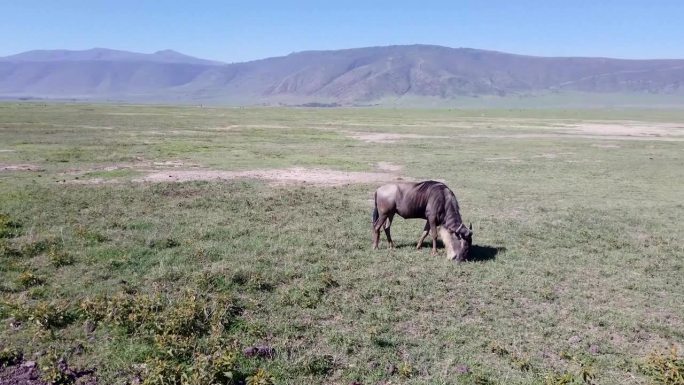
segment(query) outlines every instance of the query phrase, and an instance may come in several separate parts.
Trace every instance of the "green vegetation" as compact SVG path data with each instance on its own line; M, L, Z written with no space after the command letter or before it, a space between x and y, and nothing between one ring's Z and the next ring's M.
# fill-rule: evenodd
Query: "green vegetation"
M6 104L0 104L0 165L33 164L38 171L0 170L0 366L16 363L22 357L36 357L44 377L57 384L75 380L59 365L62 358L72 368L95 368L102 384L121 384L137 379L146 384L246 383L251 384L353 383L450 384L605 384L648 383L681 384L684 331L684 202L684 142L658 136L626 138L568 135L562 125L606 124L679 127L684 123L684 111L595 110L583 111L244 109L144 106ZM465 219L474 223L475 262L456 264L413 248L423 223L396 219L392 228L397 250L370 250L370 203L375 185L352 184L334 187L276 184L261 180L198 181L182 183L141 183L133 180L153 170L182 169L244 170L298 166L353 171L376 171L378 161L400 165L402 177L443 179L456 191ZM449 137L404 139L391 143L370 143L350 137L350 132L413 134ZM266 354L249 353L244 349L265 346Z

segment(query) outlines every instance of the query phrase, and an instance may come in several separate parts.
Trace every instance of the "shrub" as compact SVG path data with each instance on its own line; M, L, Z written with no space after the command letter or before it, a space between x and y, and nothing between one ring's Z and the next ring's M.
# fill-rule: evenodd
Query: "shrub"
M229 351L218 351L213 354L203 354L199 353L194 355L191 361L187 362L167 357L157 357L149 359L145 365L145 377L143 383L145 385L194 385L217 384L225 384L229 385L239 383L243 378L236 366L236 353Z
M148 247L155 249L164 249L173 248L179 246L180 246L180 242L176 241L175 239L169 238L163 238L165 239L160 239L150 240L148 243Z
M20 250L21 255L25 258L31 258L40 254L46 251L52 247L56 247L59 243L57 239L50 237L51 238L36 239L25 242L20 245Z
M273 385L274 381L273 377L266 371L260 368L255 374L247 378L247 385Z
M34 322L45 330L51 330L65 327L73 322L77 317L76 313L71 309L69 304L65 303L51 303L41 302L29 310L29 320Z
M113 326L123 328L130 334L145 326L149 328L154 328L156 324L154 321L159 316L159 312L164 306L160 295L149 295L137 294L119 293L111 297L103 296L92 299L88 298L81 301L80 308L88 318L94 321L105 321Z
M323 286L326 289L332 288L339 287L339 283L334 279L333 275L327 272L320 274L320 279Z
M20 231L21 225L17 222L11 219L9 215L2 213L0 213L0 238L12 238L16 237L20 235Z
M57 268L64 266L70 265L74 263L74 259L71 255L66 252L56 249L58 248L52 247L48 253L48 258L53 266Z
M80 304L81 312L87 319L122 329L129 335L133 335L154 346L154 353L146 363L144 377L144 384L151 385L184 384L190 385L209 384L233 384L244 379L237 368L236 361L237 355L232 350L226 351L220 346L226 343L220 338L227 326L233 321L240 310L230 295L216 293L212 294L189 290L176 295L161 293L144 294L133 291L119 293L113 296L104 296L83 299Z
M93 243L100 243L107 242L109 239L104 235L96 231L91 230L86 227L82 225L78 225L74 231L76 236L88 242Z
M75 380L74 376L62 370L56 365L47 365L41 368L41 378L47 383L53 385L67 385L74 384Z
M21 273L17 279L17 283L21 286L25 288L29 288L35 286L43 284L45 282L43 278L36 275L28 271L24 271L26 272Z
M411 377L415 374L415 370L410 363L406 362L404 362L400 365L399 370L399 374L404 377L406 378L410 378Z
M145 364L145 378L142 385L172 385L181 384L182 377L186 369L184 365L172 361L155 358L148 360Z
M503 346L503 345L496 341L492 341L490 344L490 351L495 354L501 357L509 355L510 353L507 348Z
M182 336L202 336L210 332L221 333L232 321L239 310L232 298L225 294L216 294L212 295L188 291L176 298L158 293L151 294L131 293L120 293L111 297L103 296L92 298L87 298L81 301L80 307L86 317L96 322L103 321L114 326L123 328L130 334L145 330L161 336L175 335Z
M642 368L645 374L649 375L653 379L655 383L666 385L684 385L684 358L679 356L676 347L673 346L668 353L659 352L655 351L648 355Z
M3 348L5 349L0 350L0 368L6 367L8 366L15 365L21 362L22 358L22 354L18 351L13 349L7 348Z
M324 355L322 356L314 356L305 361L302 369L305 374L314 375L326 375L332 372L334 368L334 358L330 355Z
M0 238L0 258L16 258L21 256L21 255L20 251L15 248L11 243L6 240L2 238Z

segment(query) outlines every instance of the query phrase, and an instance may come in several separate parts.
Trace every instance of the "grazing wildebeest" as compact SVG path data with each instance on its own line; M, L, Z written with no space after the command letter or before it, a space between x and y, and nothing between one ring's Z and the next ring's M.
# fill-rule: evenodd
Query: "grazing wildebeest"
M432 255L436 255L436 244L438 231L445 245L448 258L463 261L467 259L472 243L472 225L468 228L463 224L455 195L444 183L433 181L426 181L415 183L404 182L384 185L378 188L375 193L375 205L372 218L373 248L377 250L380 236L380 229L384 227L390 249L394 247L390 232L391 224L395 213L405 219L416 218L426 219L424 230L417 244L417 249L421 248L423 241L429 232L432 237Z

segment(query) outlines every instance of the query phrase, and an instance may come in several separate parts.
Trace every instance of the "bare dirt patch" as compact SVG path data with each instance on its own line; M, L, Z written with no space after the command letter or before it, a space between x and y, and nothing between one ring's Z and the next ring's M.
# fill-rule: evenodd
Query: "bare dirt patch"
M271 129L287 129L292 127L286 125L270 124L234 124L230 125L215 127L206 128L207 130L218 131L230 130L244 128L248 129L252 128Z
M95 178L90 178L86 179L82 179L64 180L58 180L57 183L75 184L82 185L96 185L109 183L113 183L117 182L117 181L113 179Z
M571 132L564 133L536 133L514 134L472 134L462 135L461 137L478 139L482 138L495 139L556 139L560 138L575 139L624 140L647 141L660 141L677 142L684 141L684 137L680 137L670 136L666 137L650 136L631 136L609 135L590 135Z
M604 136L648 137L684 136L684 127L678 124L656 123L651 124L639 122L621 122L620 124L596 122L588 122L579 124L567 126L565 127L584 134Z
M39 166L32 164L8 164L0 163L0 171L44 171L45 169Z
M592 147L605 148L620 148L621 146L614 144L605 144L601 143L603 144L592 144Z
M125 162L100 165L84 168L77 168L69 169L60 174L65 175L72 175L79 176L94 172L108 172L120 170L132 170L146 172L151 172L163 169L171 168L192 167L190 168L200 167L200 165L195 163L190 163L179 160L172 160L152 162L139 157L135 162Z
M381 172L355 172L324 169L309 169L297 167L285 169L272 169L241 171L197 170L172 170L151 173L133 181L142 182L177 182L245 179L257 179L268 180L277 185L283 184L304 183L323 186L338 186L350 184L361 184L394 181L400 179L396 174Z
M106 113L106 115L119 116L167 116L170 114L166 113L165 113L143 112L108 112L110 113ZM177 115L176 113L176 116L183 116L181 115Z
M571 152L565 152L563 153L545 153L537 155L532 156L532 158L534 158L555 159L559 157L571 155L575 154Z
M381 161L376 164L377 169L387 172L398 172L402 170L403 166L391 163L392 162L387 162Z
M49 384L41 379L41 372L35 361L24 361L19 364L5 367L0 366L0 385L46 385ZM58 367L64 377L69 380L59 383L74 383L84 385L95 385L98 383L95 371L91 369L85 370L75 370L69 367L66 362L60 361Z
M32 362L28 365L24 364L12 366L9 366L5 368L0 367L0 384L5 385L41 385L45 384L40 377L40 373L35 362Z
M446 136L423 135L415 134L384 133L361 132L349 132L347 136L354 139L363 141L367 143L394 143L401 140L408 139L446 139L450 137Z
M491 157L489 158L484 158L484 161L489 162L508 161L516 163L521 161L519 158L515 157Z
M195 164L186 164L185 162L178 160L169 160L167 161L159 162L155 162L152 164L156 167L168 167L175 168L187 166L193 167L197 167L199 165Z
M108 172L127 169L134 169L137 165L130 163L120 163L118 164L113 164L100 166L96 166L87 168L74 168L68 169L60 174L62 175L68 175L79 176L94 172Z

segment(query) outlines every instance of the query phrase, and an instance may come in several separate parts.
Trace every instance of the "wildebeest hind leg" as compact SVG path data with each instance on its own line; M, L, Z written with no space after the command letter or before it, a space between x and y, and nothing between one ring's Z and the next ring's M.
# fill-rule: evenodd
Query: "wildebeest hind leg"
M387 220L385 224L385 229L384 229L387 239L389 248L393 249L394 248L394 244L391 237L390 230L390 229L394 215L394 214L390 215L389 215Z
M388 216L384 214L380 214L378 218L373 224L372 232L373 240L373 249L377 249L378 247L380 235L380 231L384 224Z
M429 222L427 221L426 221L422 234L419 239L417 243L416 249L421 249L424 240L427 236L430 228Z

